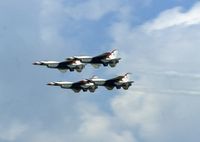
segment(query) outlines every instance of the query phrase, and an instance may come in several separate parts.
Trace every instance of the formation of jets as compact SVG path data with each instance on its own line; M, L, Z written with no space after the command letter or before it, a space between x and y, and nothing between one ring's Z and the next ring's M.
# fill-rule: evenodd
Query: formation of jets
M117 58L117 50L112 50L114 51L104 53L93 57L89 56L75 56L67 58L65 59L67 60L59 62L57 61L39 61L32 64L34 65L38 65L47 66L49 68L54 68L60 70L62 72L66 72L68 70L72 72L76 70L77 72L81 72L85 66L87 64L91 64L93 67L98 68L102 65L105 66L115 67L118 62L119 64L119 60L122 58Z
M68 70L72 72L76 70L77 72L81 72L84 69L87 64L91 64L93 67L98 68L102 65L105 66L115 67L119 62L120 58L117 57L117 50L112 50L114 51L104 53L93 57L89 56L76 56L70 57L65 59L65 61L57 62L59 61L42 61L34 62L33 65L37 65L46 66L49 68L52 68L57 69L62 72L66 72ZM110 79L102 79L95 76L91 77L93 78L85 79L75 82L70 82L64 81L50 82L46 85L55 86L59 86L62 88L67 89L71 89L76 93L80 92L81 90L84 92L90 91L91 92L95 92L96 89L100 86L104 86L106 89L111 90L115 87L118 89L124 88L122 89L127 90L132 84L135 81L130 81L129 78L130 73L126 73L125 75L121 75Z

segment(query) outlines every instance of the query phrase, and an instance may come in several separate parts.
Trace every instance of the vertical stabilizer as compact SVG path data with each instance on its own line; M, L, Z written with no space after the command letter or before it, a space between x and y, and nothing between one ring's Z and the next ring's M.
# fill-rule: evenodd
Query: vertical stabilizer
M124 76L123 81L128 82L130 79L130 74L132 73L126 73Z
M114 49L116 50L111 51L110 59L111 58L112 59L117 58L118 52L118 50Z

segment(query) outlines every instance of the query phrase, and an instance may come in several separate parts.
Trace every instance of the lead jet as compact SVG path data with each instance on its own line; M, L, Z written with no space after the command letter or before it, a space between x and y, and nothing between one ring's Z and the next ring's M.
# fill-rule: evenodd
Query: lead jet
M82 80L77 82L66 82L62 81L56 82L50 82L46 85L55 86L60 86L62 88L67 89L71 89L76 93L80 92L82 90L83 92L87 92L89 90L91 92L95 92L95 91L98 87L94 84L95 83L89 80L85 79L86 80Z
M115 67L118 62L119 64L119 60L122 58L118 58L117 55L118 51L116 50L112 50L114 51L104 53L93 57L91 56L75 56L67 58L67 60L72 59L77 59L81 61L83 63L90 64L95 68L99 68L101 65L106 66Z
M132 84L135 81L130 81L129 78L129 74L131 73L127 73L124 75L119 76L106 80L108 79L103 79L96 77L98 76L93 76L93 77L88 80L90 80L96 84L98 86L103 86L109 90L112 90L115 86L118 90L119 89L123 88L124 90L128 90L128 89Z
M60 62L56 61L42 61L34 62L33 65L38 65L47 66L48 68L52 68L57 69L63 73L67 71L68 69L71 72L75 70L78 72L81 72L82 70L85 66L86 65L79 60L77 59L68 59L68 60Z

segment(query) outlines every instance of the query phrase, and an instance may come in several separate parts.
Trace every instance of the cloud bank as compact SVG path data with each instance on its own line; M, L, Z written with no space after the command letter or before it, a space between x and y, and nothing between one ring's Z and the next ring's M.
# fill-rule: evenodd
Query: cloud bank
M89 0L84 2L68 3L61 0L44 0L33 5L40 9L38 16L38 21L33 30L28 33L34 36L32 43L26 34L20 34L22 39L29 39L26 45L16 41L14 45L20 47L20 53L24 58L20 58L16 55L9 56L12 60L7 63L18 63L15 67L18 71L18 75L12 71L12 67L6 66L8 71L3 72L1 83L1 107L0 111L3 115L0 121L0 140L4 141L23 142L41 142L45 141L49 142L82 141L88 142L93 141L106 142L110 141L123 142L130 142L149 141L147 142L190 141L194 142L198 139L200 130L198 126L200 117L198 92L200 91L199 68L199 52L200 36L199 12L200 6L197 2L190 10L182 12L180 8L175 8L164 11L157 17L136 27L131 24L132 19L130 7L127 3L123 4L119 1L115 1L111 0L107 1L95 1ZM83 30L86 28L91 29L90 24L94 22L98 23L105 22L104 16L115 13L118 17L104 27L106 31L105 33L110 39L107 45L111 48L118 48L123 59L119 67L112 72L120 73L130 71L134 74L132 78L136 83L127 91L113 91L115 96L110 94L102 89L99 95L93 96L88 94L84 95L75 95L70 93L66 94L66 90L55 90L40 86L52 79L65 79L70 76L59 75L52 71L36 69L26 66L31 63L30 59L23 60L27 54L32 59L44 57L58 58L58 56L65 56L75 53L85 51L81 47L81 42L72 37L72 33L74 29ZM29 82L22 89L21 86L24 82ZM34 48L26 48L27 45L34 45ZM3 52L8 52L7 48L2 48ZM84 23L88 27L80 27ZM68 49L74 45L73 51ZM22 23L19 23L15 25L17 27ZM94 49L92 46L87 49ZM38 10L32 10L33 13ZM71 75L72 78L77 75Z

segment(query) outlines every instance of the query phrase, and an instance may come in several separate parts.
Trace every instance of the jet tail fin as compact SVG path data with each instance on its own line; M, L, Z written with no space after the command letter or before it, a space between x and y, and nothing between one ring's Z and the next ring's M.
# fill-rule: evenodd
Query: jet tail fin
M94 75L89 79L93 80L91 79L98 79L99 77L95 75Z
M130 74L132 73L126 73L124 76L124 80L127 81L131 80L130 79Z
M117 58L118 52L118 51L119 50L115 49L109 53L111 53L111 58Z

